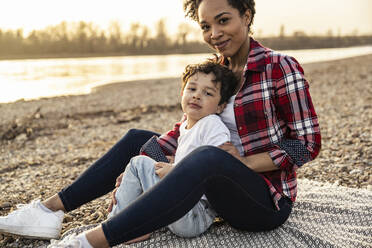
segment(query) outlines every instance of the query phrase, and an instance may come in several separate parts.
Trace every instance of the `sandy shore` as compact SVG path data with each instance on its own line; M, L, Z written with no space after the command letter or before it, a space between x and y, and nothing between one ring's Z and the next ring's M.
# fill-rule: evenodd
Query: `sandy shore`
M25 203L35 198L45 199L76 179L81 172L101 156L131 128L149 129L161 133L167 131L181 116L179 101L180 81L177 77L172 79L151 80L112 84L97 88L89 95L48 98L32 101L22 101L6 104L0 104L0 215L5 215L19 203ZM322 133L322 151L317 159L298 170L298 177L352 187L372 189L372 55L349 59L304 65L306 76L310 84L310 89L314 104L319 117ZM100 222L105 219L109 199L107 195L67 214L63 226L63 231L80 225ZM48 244L44 241L29 240L0 234L0 247L33 247Z

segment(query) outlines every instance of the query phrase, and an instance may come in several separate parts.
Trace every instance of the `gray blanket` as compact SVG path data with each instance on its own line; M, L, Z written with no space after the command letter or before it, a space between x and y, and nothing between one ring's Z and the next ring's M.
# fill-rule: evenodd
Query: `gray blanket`
M239 231L232 228L226 224L220 224L214 225L205 233L198 237L190 239L180 238L174 235L165 228L159 230L153 233L151 239L138 243L130 245L120 245L115 247L126 247L130 248L139 247L155 247L182 248L201 247L205 248L216 247L260 247L264 248L293 247L359 247L372 247L372 191L359 189L354 189L327 184L306 180L299 180L299 191L297 200L294 206L293 211L287 222L280 227L272 231L255 233ZM63 236L73 233L79 233L94 226L90 225L73 229L66 232Z

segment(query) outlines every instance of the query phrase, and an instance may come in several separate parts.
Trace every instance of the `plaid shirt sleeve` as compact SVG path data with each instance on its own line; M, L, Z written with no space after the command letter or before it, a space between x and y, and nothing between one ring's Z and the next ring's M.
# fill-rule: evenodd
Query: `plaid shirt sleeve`
M283 56L280 61L272 66L272 76L276 99L275 100L280 118L285 120L288 132L286 136L279 142L274 144L269 154L273 161L281 170L285 170L291 172L317 156L321 147L321 141L319 124L309 92L309 84L305 79L303 69L295 59L287 56Z
M158 137L157 141L165 155L167 155L174 156L177 148L178 143L177 141L180 134L179 129L182 122L186 120L186 115L183 115L181 121L175 124L173 129L163 134L159 137Z

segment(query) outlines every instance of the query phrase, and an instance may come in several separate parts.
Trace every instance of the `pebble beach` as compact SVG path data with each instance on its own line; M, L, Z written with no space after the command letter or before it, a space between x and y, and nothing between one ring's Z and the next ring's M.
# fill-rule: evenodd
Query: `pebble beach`
M0 104L0 216L5 215L16 208L17 204L27 203L36 198L44 199L56 193L75 179L90 165L99 158L131 128L146 129L161 133L170 129L182 116L180 105L180 77L109 84L96 88L89 95L67 96ZM322 149L317 159L303 166L297 171L298 177L312 180L355 188L364 188L372 191L372 54L353 58L303 65L305 75L310 85L310 91L315 108L318 114L322 137ZM106 217L111 195L106 195L87 204L65 215L62 232L78 226L102 222ZM0 234L0 247L46 247L48 241L26 239L15 236Z

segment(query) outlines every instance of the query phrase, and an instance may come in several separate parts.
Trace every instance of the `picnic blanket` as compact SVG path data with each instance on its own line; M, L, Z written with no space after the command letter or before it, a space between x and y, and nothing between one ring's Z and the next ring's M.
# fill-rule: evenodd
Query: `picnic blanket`
M153 233L150 239L142 242L129 245L119 245L114 247L136 248L143 247L191 248L198 247L208 248L217 247L258 247L262 248L295 247L338 247L342 248L355 247L372 247L372 191L365 189L355 189L307 180L299 180L299 190L297 200L294 205L292 213L288 220L280 227L271 231L257 233L240 231L234 229L225 223L213 225L209 230L199 237L193 238L180 238L171 233L167 228L163 228ZM73 233L79 233L95 226L96 225L90 225L68 230L63 236Z

